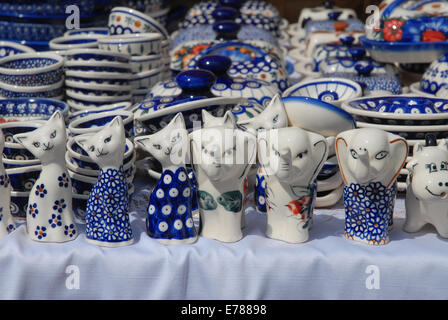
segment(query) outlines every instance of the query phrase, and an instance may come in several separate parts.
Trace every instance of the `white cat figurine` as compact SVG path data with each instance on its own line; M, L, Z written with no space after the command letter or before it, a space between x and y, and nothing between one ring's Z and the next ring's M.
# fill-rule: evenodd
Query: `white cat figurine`
M52 116L43 126L31 132L14 135L14 139L24 146L37 158L41 161L42 167L42 172L31 190L28 203L28 210L26 218L28 234L32 240L43 242L64 242L72 240L78 237L78 232L73 213L72 206L72 188L65 161L66 145L66 129L63 115L60 111L56 111Z
M150 197L148 206L146 223L148 235L163 244L187 244L194 243L197 238L197 233L193 222L192 211L192 206L193 200L196 196L189 178L185 163L189 155L189 145L188 134L182 114L178 113L170 122L169 124L159 131L151 135L141 136L135 139L135 142L140 145L153 156L162 164L163 170L161 177L154 188Z
M203 128L206 128L219 126L223 126L230 129L234 129L236 126L235 118L230 110L229 110L225 113L223 117L216 117L211 114L205 110L203 108L202 112Z
M123 161L126 143L125 136L125 130L121 116L117 116L111 122L106 125L98 132L93 135L80 135L75 138L76 142L86 151L91 159L97 163L100 168L100 175L97 182L91 190L88 201L86 211L86 240L90 243L100 246L109 247L120 247L130 245L134 242L134 239L129 219L128 210L129 205L128 194L128 185L123 170Z
M6 173L3 163L2 159L0 157L0 239L1 239L10 233L15 230L16 227L12 216L10 210L10 206L11 186L9 178ZM5 139L1 129L0 132L0 154L3 152Z

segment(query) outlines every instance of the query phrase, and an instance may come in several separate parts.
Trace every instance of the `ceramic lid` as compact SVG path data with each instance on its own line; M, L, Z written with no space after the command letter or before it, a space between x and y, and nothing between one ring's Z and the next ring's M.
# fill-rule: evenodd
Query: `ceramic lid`
M364 24L360 20L356 19L352 19L342 20L338 21L337 18L341 12L330 12L329 15L330 20L312 21L307 21L305 28L305 37L307 38L311 33L316 32L328 31L329 32L353 32L357 31L362 32L364 31Z
M424 73L420 82L420 89L424 92L431 94L436 94L444 86L448 84L448 52L432 63Z

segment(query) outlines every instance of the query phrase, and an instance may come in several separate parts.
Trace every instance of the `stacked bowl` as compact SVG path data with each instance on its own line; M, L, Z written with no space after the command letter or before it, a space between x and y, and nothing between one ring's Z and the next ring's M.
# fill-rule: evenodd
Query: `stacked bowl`
M106 104L114 104L131 100L131 79L132 75L129 60L130 56L127 54L94 48L87 48L83 49L73 49L66 52L65 71L66 75L66 79L65 83L66 87L67 102L72 113L81 111L87 109L96 108Z
M126 52L132 56L130 62L132 67L133 77L132 83L133 91L133 103L141 102L154 84L161 80L166 79L171 76L169 67L170 63L169 51L170 47L170 38L168 33L164 26L150 16L139 11L124 7L117 7L112 9L109 19L108 27L110 36L105 38L101 39L99 44L100 48L117 52Z
M64 74L63 69L64 59L59 55L47 52L45 53L29 52L31 53L22 53L6 57L0 59L0 97L5 98L36 97L49 98L62 100L63 96Z
M126 137L126 147L124 156L123 167L124 173L128 182L130 196L134 190L133 181L136 170L135 162L136 158L133 141L133 113L128 111L118 110L116 111L106 111L77 118L69 123L69 131L71 136L67 143L66 162L70 178L71 178L74 193L82 195L87 199L90 192L95 184L100 173L98 166L76 142L75 137L80 135L89 136L93 135L100 130L117 116L121 116L125 127ZM80 206L76 212L78 219L83 220L85 214L84 210L86 206L82 207Z
M410 147L409 156L412 156L412 150L414 145L418 143L424 143L426 134L431 133L438 139L448 138L448 99L425 97L411 94L409 95L383 96L359 98L350 100L342 104L342 108L354 116L358 128L378 128L404 137L407 141ZM406 187L407 170L403 169L398 179L398 189L403 192Z

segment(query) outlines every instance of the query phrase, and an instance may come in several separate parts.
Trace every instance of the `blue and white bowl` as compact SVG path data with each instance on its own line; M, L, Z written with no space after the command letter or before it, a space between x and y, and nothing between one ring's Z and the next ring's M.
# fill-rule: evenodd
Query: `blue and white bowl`
M46 23L42 23L18 21L9 21L2 19L0 22L0 39L5 39L19 41L26 41L28 46L30 42L39 42L48 44L51 39L62 36L66 29L65 24Z
M118 62L104 61L94 61L96 62L88 61L83 61L67 60L65 63L66 70L79 71L87 71L104 72L131 73L131 68L129 63Z
M61 101L51 99L35 98L16 98L12 99L0 99L0 119L7 121L12 121L45 120L49 119L54 112L61 111L65 117L68 113L68 108L67 104ZM15 126L12 122L11 126Z
M448 53L446 53L440 57L430 65L423 75L420 84L420 90L428 94L436 95L439 90L444 86L448 84Z
M70 80L66 80L65 83L67 89L72 91L76 93L80 93L95 96L109 96L130 95L132 88L130 85L126 86L115 85L99 84L94 84L86 83L78 81Z
M130 102L119 102L121 103L116 103L112 104L104 105L100 107L92 108L87 108L89 109L84 108L80 110L73 109L71 112L70 116L68 118L68 122L72 122L76 119L91 115L109 111L126 110L127 110L131 109L132 105Z
M71 134L74 136L82 134L98 132L102 127L111 121L117 116L122 116L126 135L127 138L131 138L133 135L133 126L134 114L130 111L120 110L115 111L103 112L76 119L70 123L68 128Z
M60 82L63 78L64 73L63 70L64 59L59 55L50 53L24 53L0 59L0 82L2 82L10 85L25 86L38 86L54 84Z
M33 121L29 121L15 122L17 121L0 123L0 129L2 130L5 140L5 146L3 152L3 161L5 168L23 166L34 165L39 163L39 160L35 158L33 154L31 153L24 147L13 139L13 135L33 131L41 126L45 122L41 120L35 120Z
M107 35L93 34L89 34L87 35L65 36L54 38L49 42L50 49L55 50L65 50L85 48L98 48L98 43L99 39Z
M106 104L117 103L119 102L130 101L132 97L130 92L125 94L110 96L112 95L95 95L94 92L83 92L79 91L82 89L77 89L77 92L71 89L66 89L67 101L70 106L69 100L74 100L74 101L82 104L86 107L94 107Z
M9 41L0 41L0 58L11 56L22 53L31 53L36 51L33 48L13 42Z
M99 39L98 45L100 49L115 52L121 53L125 53L133 56L138 55L144 55L159 54L161 47L161 42L163 38L161 34L157 33L138 33L136 34L131 34L115 35L109 36Z
M13 217L18 220L25 220L28 210L28 206L29 192L28 192L11 191L10 211Z
M130 64L133 73L139 73L153 69L156 69L162 66L162 55L158 54L152 54L154 55L132 56L130 60Z
M362 96L362 89L360 85L353 81L341 78L319 78L301 82L285 90L282 96L285 97L299 96L313 98L339 106L344 102L350 99L356 98Z
M114 62L129 63L130 55L121 53L117 53L99 49L91 48L85 49L74 49L66 51L66 61L87 61L92 63L92 65L98 62L107 62L105 61Z
M62 100L64 92L63 88L64 80L62 80L57 83L49 85L37 86L23 86L11 85L1 82L0 83L0 98L46 98L58 100Z
M129 85L129 82L132 78L132 73L103 72L89 71L80 71L66 70L66 78L69 80L81 81L87 83L105 84L112 85Z
M160 67L158 68L145 71L137 73L133 75L133 79L130 81L131 87L134 89L145 88L151 88L159 81L160 81L163 69Z
M108 28L104 27L91 27L87 28L82 28L70 30L65 32L64 35L65 36L69 36L86 35L91 34L108 35L109 31L108 32Z
M39 177L42 169L41 165L32 165L34 166L29 166L7 169L6 172L10 180L11 185L13 191L25 192L29 192L32 188Z

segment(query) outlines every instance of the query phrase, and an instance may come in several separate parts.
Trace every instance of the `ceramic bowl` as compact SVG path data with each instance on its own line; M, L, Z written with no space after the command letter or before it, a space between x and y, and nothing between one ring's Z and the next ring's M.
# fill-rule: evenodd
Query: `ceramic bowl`
M440 88L448 83L448 53L446 53L436 60L437 61L432 62L428 68L423 75L420 82L420 90L426 93L434 95L438 92Z
M61 36L66 30L65 24L44 23L45 21L38 23L34 21L25 22L23 18L19 18L19 21L12 21L9 17L9 19L2 18L0 21L0 38L5 39L23 42L25 41L27 46L30 46L30 42L39 42L48 44L51 39ZM4 14L1 10L0 13Z
M91 83L93 82L99 84L117 84L121 85L125 84L129 84L128 81L132 78L132 74L130 73L107 72L85 71L79 71L67 70L66 73L67 79L72 80L76 80Z
M7 168L6 172L10 180L11 185L13 191L25 192L29 192L32 188L39 177L42 169L41 165L34 165L30 166L20 167L8 169Z
M130 81L132 89L145 88L150 88L154 86L158 81L160 81L162 70L162 68L156 68L158 69L153 69L146 71L140 72L136 74L133 75L133 79Z
M117 53L105 50L97 49L93 48L89 48L85 49L74 49L66 51L66 61L90 61L94 66L96 62L106 62L104 61L114 62L129 63L129 61L131 56L127 54L121 53Z
M141 33L156 32L161 34L165 39L169 39L169 35L166 29L156 20L150 16L136 10L124 7L116 7L111 10L109 17L108 27L109 29L109 34L113 35L117 35L131 33Z
M0 59L0 82L2 82L10 85L25 86L34 86L49 85L60 82L63 78L63 65L64 61L62 57L58 55L50 53L24 53Z
M31 165L39 163L39 159L35 159L34 155L30 153L27 149L13 139L13 136L16 134L28 132L32 131L36 129L46 122L39 120L32 120L34 121L12 122L8 122L0 123L0 128L2 131L5 138L5 146L3 151L3 155L4 163L5 167L13 167Z
M103 112L96 114L91 115L74 120L70 123L68 128L72 135L79 135L81 134L98 132L101 128L101 127L110 122L113 118L120 115L123 119L126 135L129 138L133 136L133 126L134 114L129 111L120 110L116 111Z
M33 48L13 42L9 41L0 41L0 58L11 56L22 53L32 53L36 51Z
M282 95L284 97L290 97L297 96L313 98L339 106L344 102L350 99L356 98L362 96L362 90L359 84L353 81L340 78L319 78L311 80L300 82L284 91Z
M14 218L18 220L25 220L28 209L28 206L29 192L11 191L11 198L10 207L11 213Z
M61 101L51 99L35 98L13 98L11 99L0 99L0 121L11 121L44 120L49 119L53 113L59 110L65 117L68 113L68 108L67 104Z
M67 99L71 99L77 102L81 103L85 106L96 106L113 103L128 101L132 98L130 93L122 95L107 96L99 95L94 95L87 93L76 92L72 90L66 90Z
M112 104L104 105L100 107L90 108L83 108L79 110L75 109L72 110L70 115L68 118L68 122L72 122L76 119L84 117L89 115L98 114L104 112L111 111L126 110L130 110L132 106L133 105L129 102L119 102L121 103L116 103Z
M315 206L316 208L320 208L331 207L335 205L342 198L343 194L344 187L342 184L339 188L329 191L317 192Z
M50 49L55 50L67 50L79 48L97 48L99 39L107 35L93 34L86 34L88 35L65 36L59 37L52 39L49 43Z
M107 50L113 52L124 53L134 56L135 55L144 55L159 54L160 52L161 41L163 38L161 34L157 33L137 33L135 34L131 34L115 35L109 36L99 39L99 48L103 50Z
M448 125L436 125L416 126L394 125L390 125L376 124L357 121L357 127L362 128L375 128L393 133L401 136L406 139L424 139L427 133L434 134L437 139L448 138Z
M154 55L132 56L130 60L130 64L133 73L139 73L153 69L156 69L160 67L162 63L162 55L160 54L152 54Z
M81 168L96 170L100 170L99 169L98 165L92 161L85 151L77 144L74 138L70 138L67 143L67 151L71 159L73 159L77 166ZM123 163L126 165L134 159L134 144L128 139L126 139L126 147L124 155L124 159Z
M116 95L116 93L120 92L128 94L133 88L129 85L115 85L101 84L91 83L73 80L65 80L65 84L68 89L72 89L76 92L77 89L87 90L80 92L89 94L90 91L92 95Z
M82 71L108 72L131 73L131 68L128 62L124 63L123 62L103 61L94 61L96 62L86 61L69 60L65 62L65 70Z
M87 28L82 28L70 30L65 32L64 35L65 37L71 36L86 35L91 34L108 35L109 31L108 28L102 27L89 27Z
M64 93L63 87L64 83L64 80L62 80L54 84L39 86L33 86L31 87L27 86L23 86L11 85L1 82L0 83L0 97L3 98L52 98L61 97Z
M295 126L310 131L320 134L326 137L335 136L341 132L353 129L355 128L355 122L352 116L347 112L331 104L316 99L305 97L285 97L287 98L282 98L289 121L289 125Z

